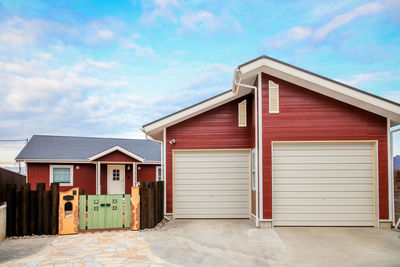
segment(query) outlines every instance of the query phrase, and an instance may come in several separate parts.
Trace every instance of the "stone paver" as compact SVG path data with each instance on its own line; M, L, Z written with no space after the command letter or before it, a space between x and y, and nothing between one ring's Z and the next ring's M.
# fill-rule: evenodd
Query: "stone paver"
M171 266L154 256L145 242L139 232L127 231L111 231L109 232L100 232L82 233L74 235L57 236L50 245L41 251L31 256L22 259L5 262L0 266L63 266L78 267L85 266L96 267L141 266L151 267L160 266Z

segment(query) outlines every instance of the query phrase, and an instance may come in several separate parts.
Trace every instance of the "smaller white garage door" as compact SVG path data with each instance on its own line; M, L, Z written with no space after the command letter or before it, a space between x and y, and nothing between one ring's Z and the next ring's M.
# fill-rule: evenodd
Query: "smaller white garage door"
M249 151L174 151L174 187L175 203L174 212L175 218L249 218Z
M312 143L304 144L289 143L285 144L274 144L273 149L273 211L274 225L279 226L374 226L373 157L373 149L372 144L364 143Z

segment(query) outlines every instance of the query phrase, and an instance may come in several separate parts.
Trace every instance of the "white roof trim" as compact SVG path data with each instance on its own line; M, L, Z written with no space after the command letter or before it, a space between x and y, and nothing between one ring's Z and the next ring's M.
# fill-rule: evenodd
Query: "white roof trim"
M235 93L231 90L199 103L168 116L149 124L143 126L143 131L152 138L159 140L163 136L159 134L161 134L163 129L170 126L178 123L222 105L236 99L249 93L250 91L249 89L245 89L238 92L239 93Z
M104 151L94 155L88 158L90 160L88 161L93 161L99 158L115 151L119 151L141 162L145 161L143 160L145 159L141 157L119 146L115 146L113 147L108 149Z
M242 75L242 79L247 79L251 76L255 75L260 71L265 73L295 84L338 100L382 116L391 119L396 124L400 124L400 106L373 95L349 87L323 77L289 65L267 57L262 57L254 61L240 66L239 69Z
M69 159L16 159L16 162L20 162L35 163L73 163L79 164L80 163L94 163L87 160Z

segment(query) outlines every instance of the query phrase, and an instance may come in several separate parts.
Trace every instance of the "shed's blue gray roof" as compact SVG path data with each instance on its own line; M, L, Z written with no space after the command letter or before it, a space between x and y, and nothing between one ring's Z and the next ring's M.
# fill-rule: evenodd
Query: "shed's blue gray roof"
M73 160L86 160L90 157L113 147L119 146L145 159L145 161L161 161L161 145L157 142L149 140L135 139L104 138L88 137L57 136L39 135L34 135L29 141L16 158L16 160L25 160L32 159L37 160L41 159L60 160L64 159Z

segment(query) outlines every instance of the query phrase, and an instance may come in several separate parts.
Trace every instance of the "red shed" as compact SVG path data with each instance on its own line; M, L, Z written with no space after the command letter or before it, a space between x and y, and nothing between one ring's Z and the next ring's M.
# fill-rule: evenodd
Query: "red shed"
M267 227L278 226L376 226L393 224L393 181L390 156L390 127L400 124L400 104L396 103L266 56L262 56L239 66L234 73L234 82L231 90L143 126L147 135L163 143L163 162L166 198L165 213L176 218L248 218L254 220L257 226Z

